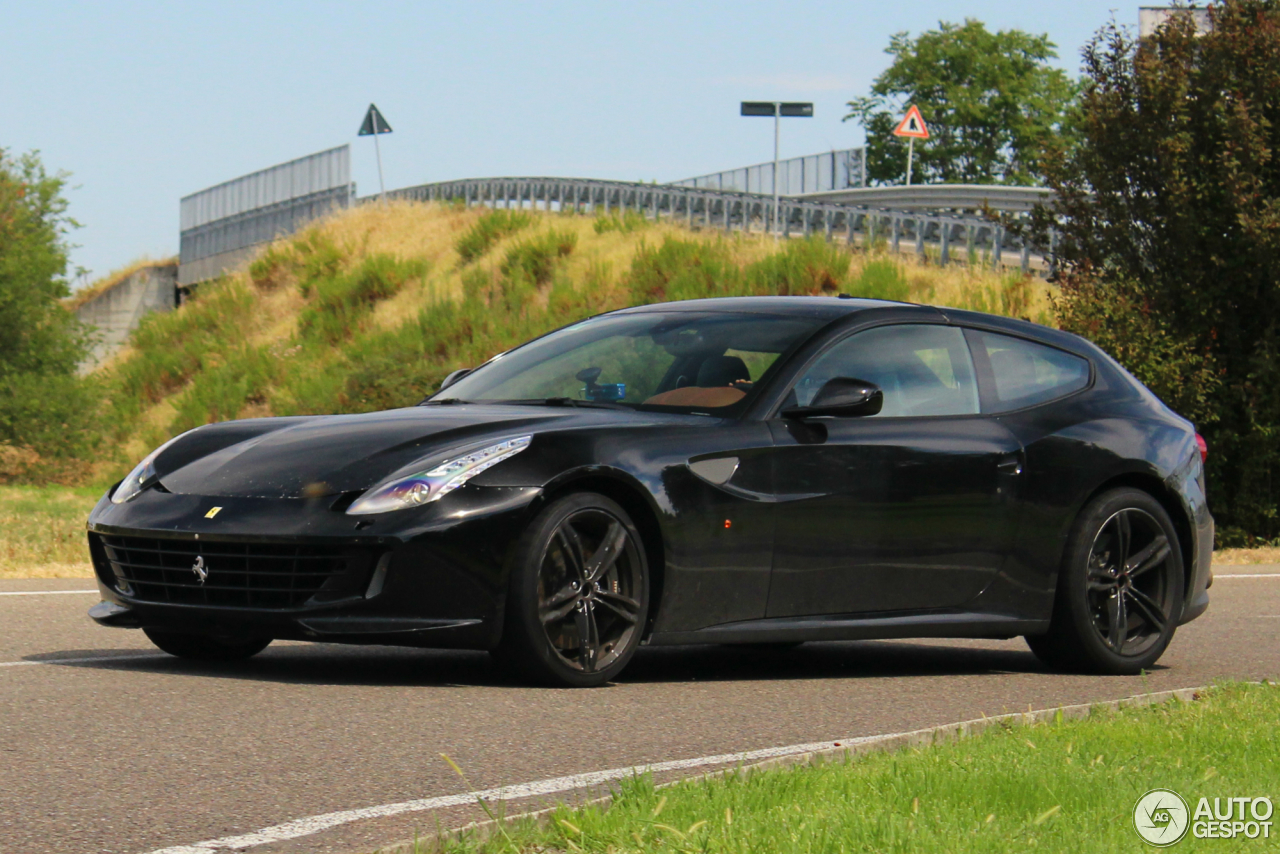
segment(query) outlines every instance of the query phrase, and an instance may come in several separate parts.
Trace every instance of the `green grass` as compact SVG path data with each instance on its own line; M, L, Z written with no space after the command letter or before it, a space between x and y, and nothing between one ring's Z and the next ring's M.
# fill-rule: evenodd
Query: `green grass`
M91 574L88 567L89 558L86 545L85 523L90 511L103 492L95 488L49 487L0 485L0 578L24 577L87 576Z
M298 320L299 334L302 339L311 339L323 345L336 345L349 338L372 312L378 302L394 296L409 280L423 278L430 266L422 259L402 261L388 254L378 253L364 257L349 271L309 273L303 268L299 286L303 296L312 300L300 314Z
M1089 718L1025 726L996 726L966 740L889 753L873 753L818 765L777 768L690 781L657 790L645 777L620 786L610 806L560 807L543 823L523 819L486 841L464 838L444 841L444 850L460 852L722 852L736 854L810 852L1133 852L1145 849L1131 823L1136 800L1151 788L1169 788L1181 794L1194 810L1200 797L1267 796L1280 801L1280 764L1274 760L1274 726L1280 715L1280 687L1236 684L1214 688L1198 701L1093 713ZM1178 850L1268 851L1275 842L1198 840L1187 834Z
M533 215L517 210L497 209L482 215L471 228L458 239L455 246L461 260L465 264L475 260L483 255L497 242L507 236L530 226L535 220Z
M645 214L638 211L628 209L620 214L598 214L594 220L593 227L596 234L605 234L611 232L626 234L648 228L652 223Z

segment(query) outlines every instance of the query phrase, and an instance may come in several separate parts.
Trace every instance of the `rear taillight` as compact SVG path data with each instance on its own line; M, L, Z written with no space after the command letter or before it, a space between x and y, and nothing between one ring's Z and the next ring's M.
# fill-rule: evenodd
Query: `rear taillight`
M1206 441L1198 432L1195 436L1196 443L1203 463L1207 462L1208 448Z

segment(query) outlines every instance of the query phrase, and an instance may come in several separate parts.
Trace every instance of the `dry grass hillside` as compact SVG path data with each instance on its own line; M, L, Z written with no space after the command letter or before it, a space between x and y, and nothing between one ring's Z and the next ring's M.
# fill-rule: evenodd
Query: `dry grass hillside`
M240 417L379 409L416 403L453 368L475 364L532 336L596 313L636 303L719 295L845 293L997 312L1045 322L1049 319L1049 287L1037 279L960 265L944 268L813 239L779 242L762 235L733 235L650 222L635 214L600 218L552 213L473 209L437 204L391 203L347 210L268 246L243 270L200 287L192 300L175 312L147 317L126 348L98 371L107 389L107 450L93 463L91 480L107 482L161 440L198 424Z

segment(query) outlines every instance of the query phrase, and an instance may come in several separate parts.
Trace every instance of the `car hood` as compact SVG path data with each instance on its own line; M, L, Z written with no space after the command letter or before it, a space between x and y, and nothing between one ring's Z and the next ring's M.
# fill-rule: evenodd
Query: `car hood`
M406 466L439 460L455 451L554 426L572 426L635 418L631 412L523 406L463 405L455 406L426 406L357 415L256 419L211 425L182 436L157 457L156 468L161 486L172 493L207 496L287 498L315 497L367 489Z

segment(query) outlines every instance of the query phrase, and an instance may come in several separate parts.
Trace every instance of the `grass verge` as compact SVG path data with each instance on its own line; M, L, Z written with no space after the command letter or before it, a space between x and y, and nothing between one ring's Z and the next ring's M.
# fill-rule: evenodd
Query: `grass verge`
M518 820L487 840L463 837L443 841L443 850L454 852L815 852L993 852L1058 851L1131 852L1144 848L1133 827L1133 806L1151 788L1169 788L1181 794L1194 810L1200 797L1280 797L1280 764L1273 762L1272 734L1280 707L1280 689L1275 685L1226 684L1206 692L1199 701L1093 712L1088 718L1033 725L994 726L969 739L891 753L872 753L817 765L764 769L690 781L659 789L643 777L618 788L609 806L560 807L542 820ZM1265 850L1275 841L1205 841L1186 835L1180 849Z
M101 496L101 490L93 488L0 485L0 578L92 577L85 537L85 523L90 511Z
M1214 552L1213 563L1216 566L1272 564L1280 564L1280 547L1274 546L1253 548L1236 548L1222 549Z

